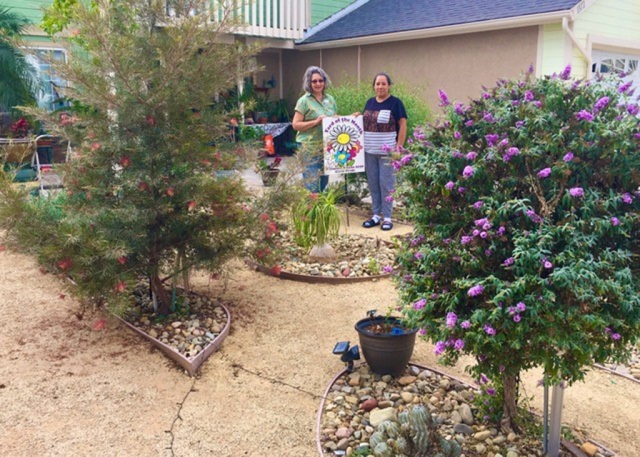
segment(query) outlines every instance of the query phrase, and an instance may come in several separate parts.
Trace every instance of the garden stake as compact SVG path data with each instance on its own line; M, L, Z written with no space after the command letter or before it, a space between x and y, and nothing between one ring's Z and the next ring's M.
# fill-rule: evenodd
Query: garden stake
M343 176L345 177L344 181L345 185L345 189L346 209L346 224L348 228L350 226L349 221L349 205L348 192L347 173Z

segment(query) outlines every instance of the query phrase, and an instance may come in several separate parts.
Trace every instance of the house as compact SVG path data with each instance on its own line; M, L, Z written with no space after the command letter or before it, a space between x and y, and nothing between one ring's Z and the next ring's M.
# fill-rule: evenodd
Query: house
M532 65L537 76L560 72L568 64L572 65L574 77L589 78L598 73L618 72L628 74L627 78L640 83L638 64L640 55L640 0L496 0L489 2L473 0L357 0L342 11L313 26L295 48L284 52L283 58L286 65L285 80L295 82L307 66L313 64L322 66L337 83L348 77L367 82L379 71L388 71L397 79L410 84L426 86L427 101L435 108L437 101L437 89L443 89L453 98L463 101L479 95L482 85L491 85L499 78L517 76Z
M287 95L296 96L300 88L295 89L295 94L286 94L283 83L283 51L294 48L296 40L302 40L307 30L350 4L354 0L224 0L222 7L234 6L235 16L244 18L246 25L236 29L226 40L249 44L259 40L266 46L263 51L257 58L256 68L264 69L254 75L255 85L269 88L272 98L282 98ZM63 46L53 41L39 26L43 16L43 10L51 5L54 0L2 0L2 4L27 17L32 23L23 37L26 47L35 50L36 58L35 65L39 67L45 90L40 102L41 106L56 108L52 102L56 98L55 87L65 82L52 78L47 64L41 59L37 59L38 55L51 54L57 59L66 59L67 56ZM301 75L291 76L297 82ZM172 10L168 5L167 12L171 16Z
M40 95L39 106L52 110L62 107L61 103L55 102L60 98L57 88L65 84L50 71L48 61L52 58L58 60L67 60L66 52L62 46L49 38L45 32L37 25L41 22L44 8L50 6L53 0L2 0L2 4L13 11L26 17L33 24L27 27L27 33L22 36L25 46L31 50L34 56L32 63L38 70L42 85L42 91Z

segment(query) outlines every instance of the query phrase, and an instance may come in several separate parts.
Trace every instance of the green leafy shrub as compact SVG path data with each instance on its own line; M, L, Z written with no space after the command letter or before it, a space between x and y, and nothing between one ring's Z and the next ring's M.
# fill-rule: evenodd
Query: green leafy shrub
M469 105L452 104L442 91L440 100L445 108L444 119L416 133L409 153L396 162L406 182L404 190L411 217L415 223L415 237L405 241L399 260L398 286L408 319L435 345L436 353L451 364L463 354L473 354L478 360L472 372L502 381L502 427L506 430L516 426L516 380L520 371L541 365L547 383L582 380L586 366L612 358L617 361L626 358L640 331L640 278L638 274L640 187L640 130L637 116L639 109L629 85L616 81L570 81L568 67L561 75L536 79L531 73L519 80L502 80Z
M355 112L362 112L368 99L375 96L371 82L362 82L358 83L348 80L338 86L331 86L328 91L335 99L340 115L349 115ZM391 94L401 99L405 107L407 114L407 131L410 132L418 125L422 125L431 119L431 112L423 94L423 90L420 87L410 86L402 82L394 83L391 87Z
M292 209L292 217L294 233L294 239L297 244L302 247L307 248L314 246L321 246L329 242L338 236L342 217L339 209L336 204L341 192L337 187L328 187L324 192L318 193L310 193L307 197L300 200Z

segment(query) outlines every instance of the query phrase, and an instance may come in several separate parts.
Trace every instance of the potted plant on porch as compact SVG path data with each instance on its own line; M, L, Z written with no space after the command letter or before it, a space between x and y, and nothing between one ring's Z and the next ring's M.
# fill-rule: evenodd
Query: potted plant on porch
M262 155L258 160L256 164L255 171L261 176L264 187L269 187L274 185L277 178L280 172L281 171L279 167L282 159L280 157L276 157L270 162L268 161L266 156Z
M399 317L375 315L376 310L370 310L367 317L358 321L355 326L359 336L360 346L365 359L371 370L376 374L397 376L401 374L408 363L413 353L416 335L418 328L407 327L405 323Z

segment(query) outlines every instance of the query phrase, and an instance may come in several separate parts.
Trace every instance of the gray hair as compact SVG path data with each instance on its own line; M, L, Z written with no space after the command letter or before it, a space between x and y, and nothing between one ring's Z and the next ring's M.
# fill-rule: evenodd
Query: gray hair
M326 72L322 68L315 66L311 66L306 69L303 78L302 87L305 92L309 93L313 93L312 89L311 84L312 75L315 73L319 74L324 80L324 92L331 86L331 82Z

